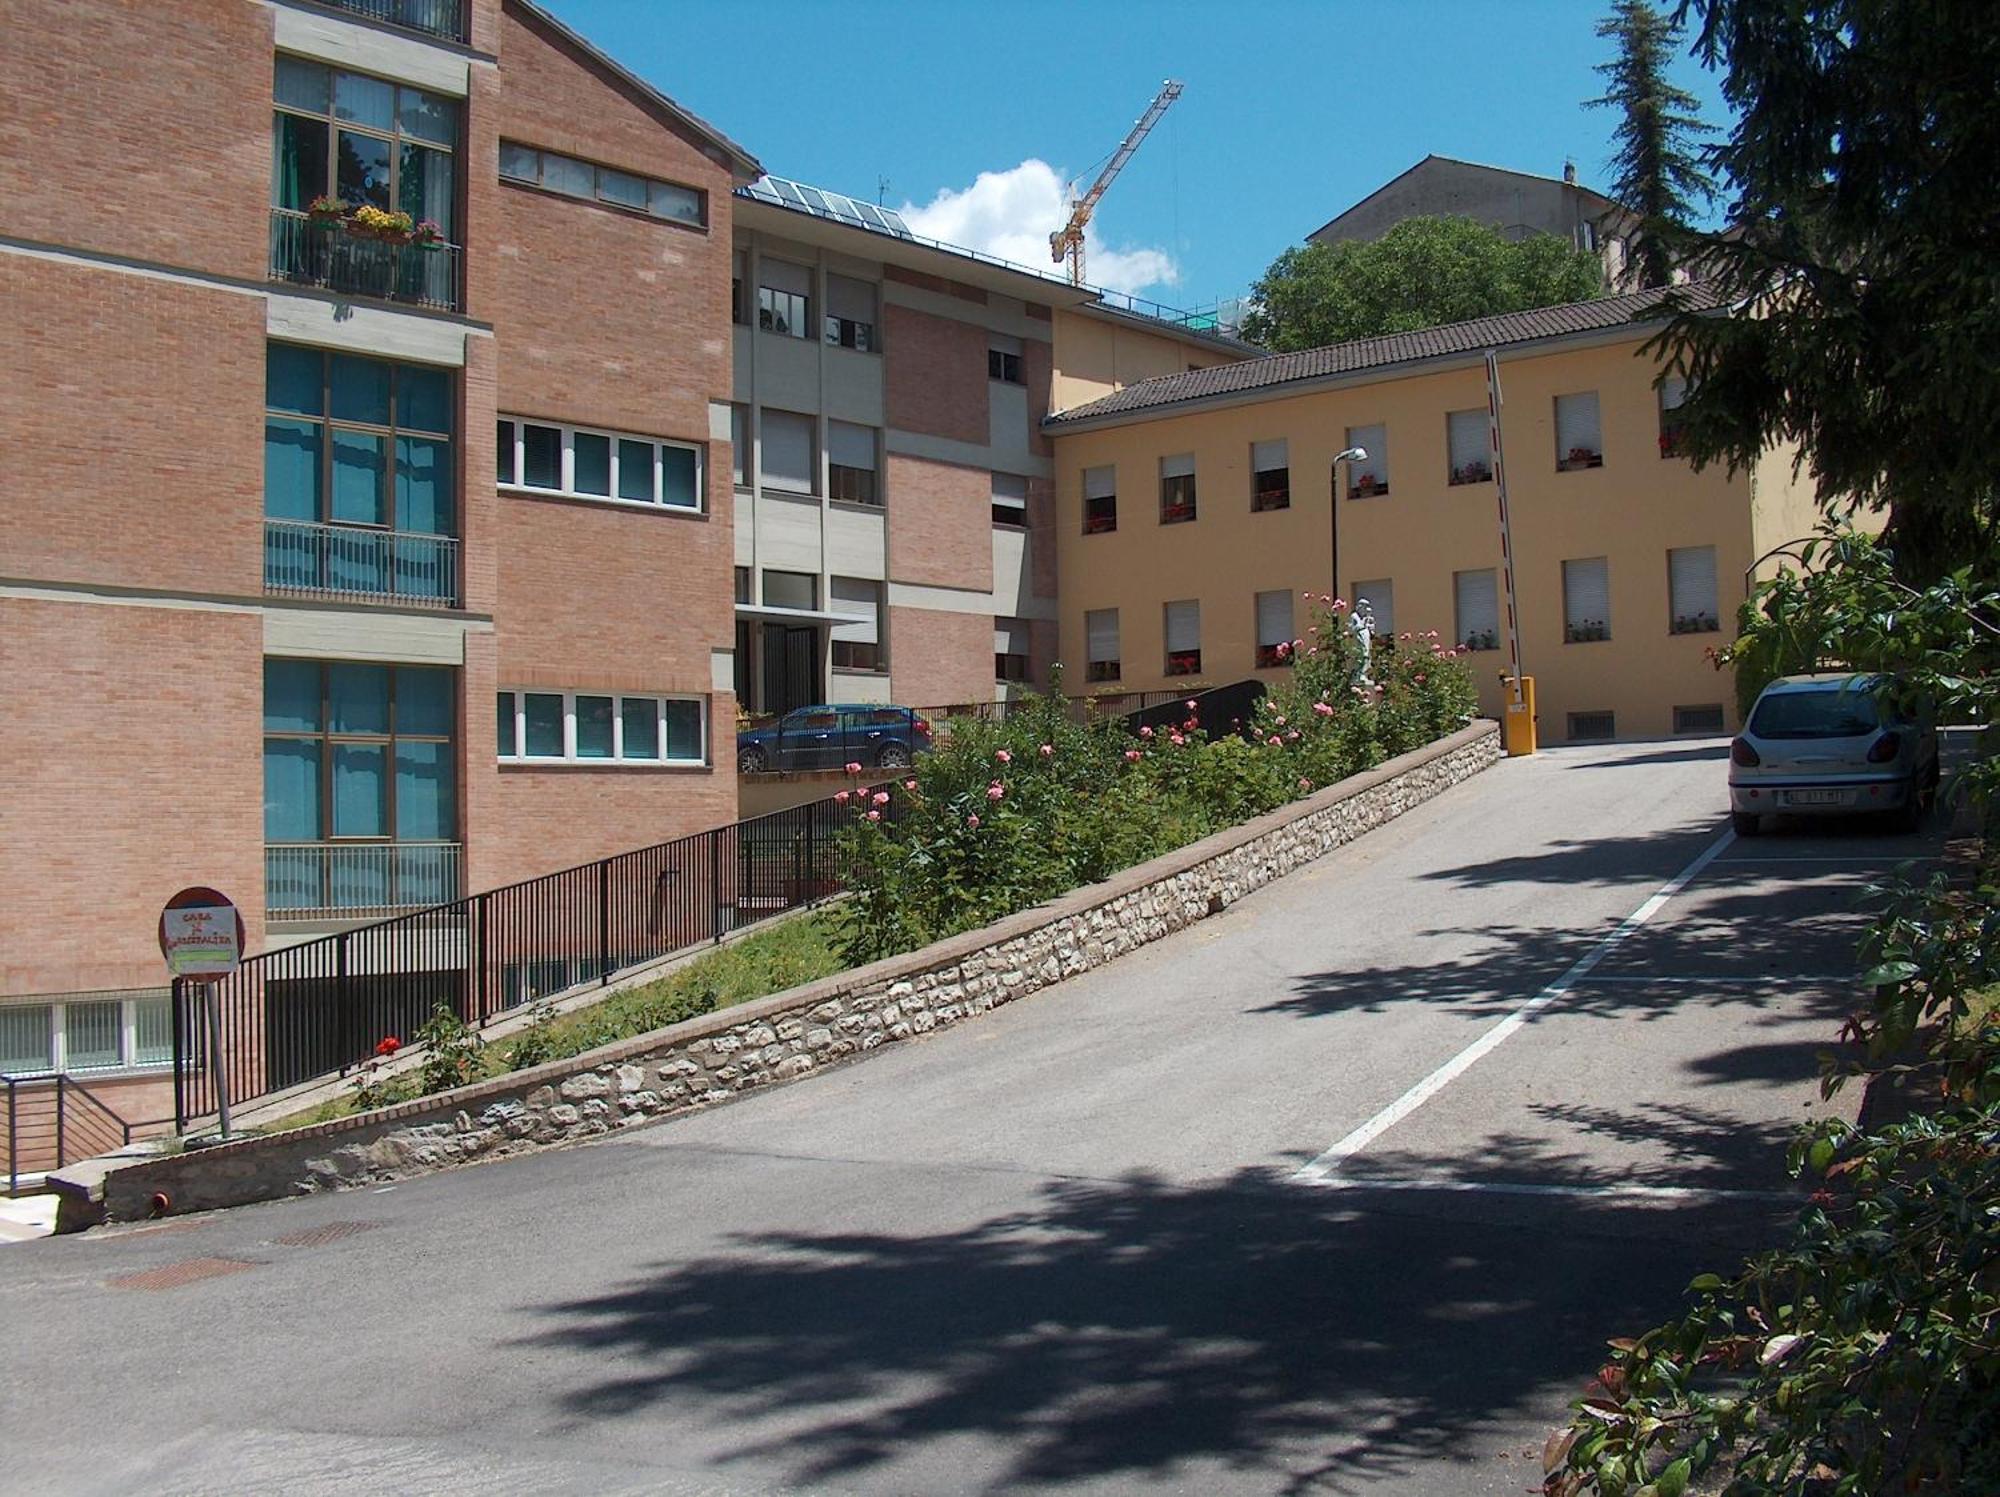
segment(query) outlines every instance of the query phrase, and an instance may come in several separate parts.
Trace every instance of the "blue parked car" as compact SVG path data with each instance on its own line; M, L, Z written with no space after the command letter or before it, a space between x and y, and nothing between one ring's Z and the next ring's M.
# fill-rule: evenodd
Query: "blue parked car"
M895 768L910 765L915 754L932 748L931 724L910 708L875 704L824 704L797 708L772 725L738 733L738 768L741 773L839 768L855 761L868 768Z

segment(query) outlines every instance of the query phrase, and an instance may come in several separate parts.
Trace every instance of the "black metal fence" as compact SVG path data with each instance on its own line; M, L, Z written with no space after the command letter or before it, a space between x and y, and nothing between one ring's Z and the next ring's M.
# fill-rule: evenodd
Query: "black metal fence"
M843 888L844 859L839 831L853 814L832 798L600 860L249 958L227 979L209 986L177 982L173 999L176 1127L218 1112L220 1100L210 1053L210 1004L232 1107L359 1064L388 1036L406 1042L441 1003L475 1027L541 998L589 982L605 984L620 971L712 942L732 931L828 897Z
M468 40L463 0L323 0L327 4L377 20L446 40L463 43Z
M61 1074L22 1077L0 1076L5 1095L0 1125L5 1131L6 1194L19 1194L24 1184L72 1162L111 1152L131 1142L131 1125L74 1078Z

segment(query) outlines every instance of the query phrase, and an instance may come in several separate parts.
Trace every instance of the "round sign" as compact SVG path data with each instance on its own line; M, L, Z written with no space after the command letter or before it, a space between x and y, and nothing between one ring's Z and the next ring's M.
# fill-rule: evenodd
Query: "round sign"
M233 972L240 965L245 939L245 928L239 911L227 897L211 888L197 886L181 890L170 899L162 911L159 924L159 945L173 977L211 983Z

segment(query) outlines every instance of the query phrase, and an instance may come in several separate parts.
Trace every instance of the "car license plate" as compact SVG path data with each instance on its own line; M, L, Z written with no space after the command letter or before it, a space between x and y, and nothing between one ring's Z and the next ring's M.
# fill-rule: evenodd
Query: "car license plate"
M1786 804L1793 807L1834 806L1845 804L1845 793L1837 790L1795 790L1786 792Z

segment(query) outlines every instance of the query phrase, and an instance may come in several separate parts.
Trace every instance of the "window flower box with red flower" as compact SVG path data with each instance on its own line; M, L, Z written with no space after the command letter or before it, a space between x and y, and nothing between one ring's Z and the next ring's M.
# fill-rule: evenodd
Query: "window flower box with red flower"
M1681 454L1683 427L1677 423L1673 425L1663 425L1659 433L1658 442L1661 459L1675 458Z
M1295 652L1290 644L1282 642L1273 644L1260 644L1255 649L1255 666L1259 669L1269 669L1290 667L1295 664Z
M1482 461L1474 461L1452 469L1449 484L1453 486L1490 482L1493 476L1490 464Z
M1363 472L1354 479L1350 487L1349 498L1362 498L1384 496L1389 493L1389 487L1386 481L1378 480L1373 472Z
M1567 455L1558 465L1559 471L1573 471L1592 468L1601 468L1603 464L1602 453L1587 447L1578 446L1570 448Z
M1195 503L1190 502L1163 505L1161 511L1161 524L1187 523L1194 520L1197 516Z
M1117 528L1116 498L1092 498L1085 501L1083 533L1087 535L1114 532Z
M1199 675L1201 669L1201 652L1197 650L1167 652L1165 674L1169 676Z
M1270 480L1260 473L1257 486L1253 491L1251 508L1253 512L1286 509L1290 507L1288 475L1272 475Z

